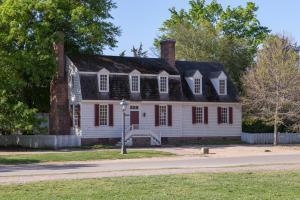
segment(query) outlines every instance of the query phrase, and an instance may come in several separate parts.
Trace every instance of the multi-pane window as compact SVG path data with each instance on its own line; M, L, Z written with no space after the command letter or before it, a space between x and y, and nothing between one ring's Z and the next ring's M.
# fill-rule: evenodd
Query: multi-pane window
M100 91L103 91L104 92L108 91L108 75L104 74L100 74L99 77L99 85Z
M223 108L222 106L221 111L221 123L227 123L228 121L228 109L227 108Z
M132 76L131 79L131 91L134 92L139 92L139 76Z
M107 125L108 123L108 110L107 105L100 105L99 108L100 108L99 111L99 115L100 125Z
M195 89L194 93L197 94L201 94L201 79L200 78L196 78L194 81L194 91Z
M78 127L79 125L79 113L78 106L75 106L74 109L74 119L75 127Z
M167 124L167 106L159 106L159 125L162 126L166 126Z
M195 112L195 122L198 123L203 123L203 108L201 107L196 107Z
M219 94L225 94L225 83L226 85L225 81L226 80L219 80Z
M160 77L160 92L163 93L167 93L168 92L167 89L168 86L167 83L168 82L167 77L163 76L164 77Z

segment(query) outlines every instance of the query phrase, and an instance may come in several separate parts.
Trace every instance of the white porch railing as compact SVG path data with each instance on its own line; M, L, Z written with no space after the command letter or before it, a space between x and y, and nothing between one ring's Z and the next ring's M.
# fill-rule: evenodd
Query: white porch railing
M140 128L138 124L134 124L130 126L129 126L125 132L125 141L126 145L132 146L132 138L145 137L150 137L151 141L151 145L161 145L161 133L157 134L153 131L150 129L140 129Z

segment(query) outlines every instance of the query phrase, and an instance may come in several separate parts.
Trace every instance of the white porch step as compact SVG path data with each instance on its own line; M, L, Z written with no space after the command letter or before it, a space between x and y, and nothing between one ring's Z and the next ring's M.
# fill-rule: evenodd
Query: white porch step
M132 129L134 130L130 130L125 136L125 140L126 146L131 146L133 145L132 138L150 138L151 146L160 146L161 144L161 139L160 135L155 134L153 131L145 129L146 130L136 129ZM120 142L115 145L117 146L121 146L121 140Z

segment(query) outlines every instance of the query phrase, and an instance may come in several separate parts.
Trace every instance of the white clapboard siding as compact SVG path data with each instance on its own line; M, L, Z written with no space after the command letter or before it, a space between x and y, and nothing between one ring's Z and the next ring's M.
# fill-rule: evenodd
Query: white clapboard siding
M197 104L194 104L194 106L204 106L208 107L208 124L192 124L192 105L183 105L183 109L182 120L183 127L182 136L187 137L197 136L202 137L210 137L225 136L223 137L230 136L240 136L241 132L241 106L238 104L210 104L201 103ZM217 106L226 107L233 107L233 124L218 124L217 117Z
M178 102L174 103L170 102L144 102L132 103L131 101L130 105L135 105L139 106L139 129L151 130L157 134L161 134L162 137L213 137L240 136L241 132L241 107L239 103L224 104L216 103L210 103L207 105L204 103L198 103L194 104L190 103ZM114 127L106 126L95 126L94 105L95 103L82 102L81 107L81 122L82 138L112 138L121 137L122 127L122 114L119 103L115 101L108 104L114 104ZM156 105L172 105L172 126L155 127L155 115L154 106ZM208 106L208 124L202 124L198 125L192 124L192 106ZM219 106L233 107L233 124L217 124L217 107ZM129 116L126 119L126 129L129 125ZM129 114L129 107L128 105L127 113Z
M79 72L78 70L72 62L67 56L66 58L66 62L68 78L68 97L69 101L71 101L73 94L75 97L75 104L79 104L82 100L81 90ZM74 85L72 88L72 75L74 78ZM71 102L68 103L72 104L71 103Z

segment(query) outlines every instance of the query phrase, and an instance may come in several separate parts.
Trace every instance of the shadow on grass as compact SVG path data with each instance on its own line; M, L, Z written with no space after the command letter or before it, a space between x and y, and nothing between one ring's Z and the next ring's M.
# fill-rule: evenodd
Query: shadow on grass
M17 158L8 158L0 157L0 165L10 165L25 164L29 164L40 163L40 160L35 159L31 159Z

